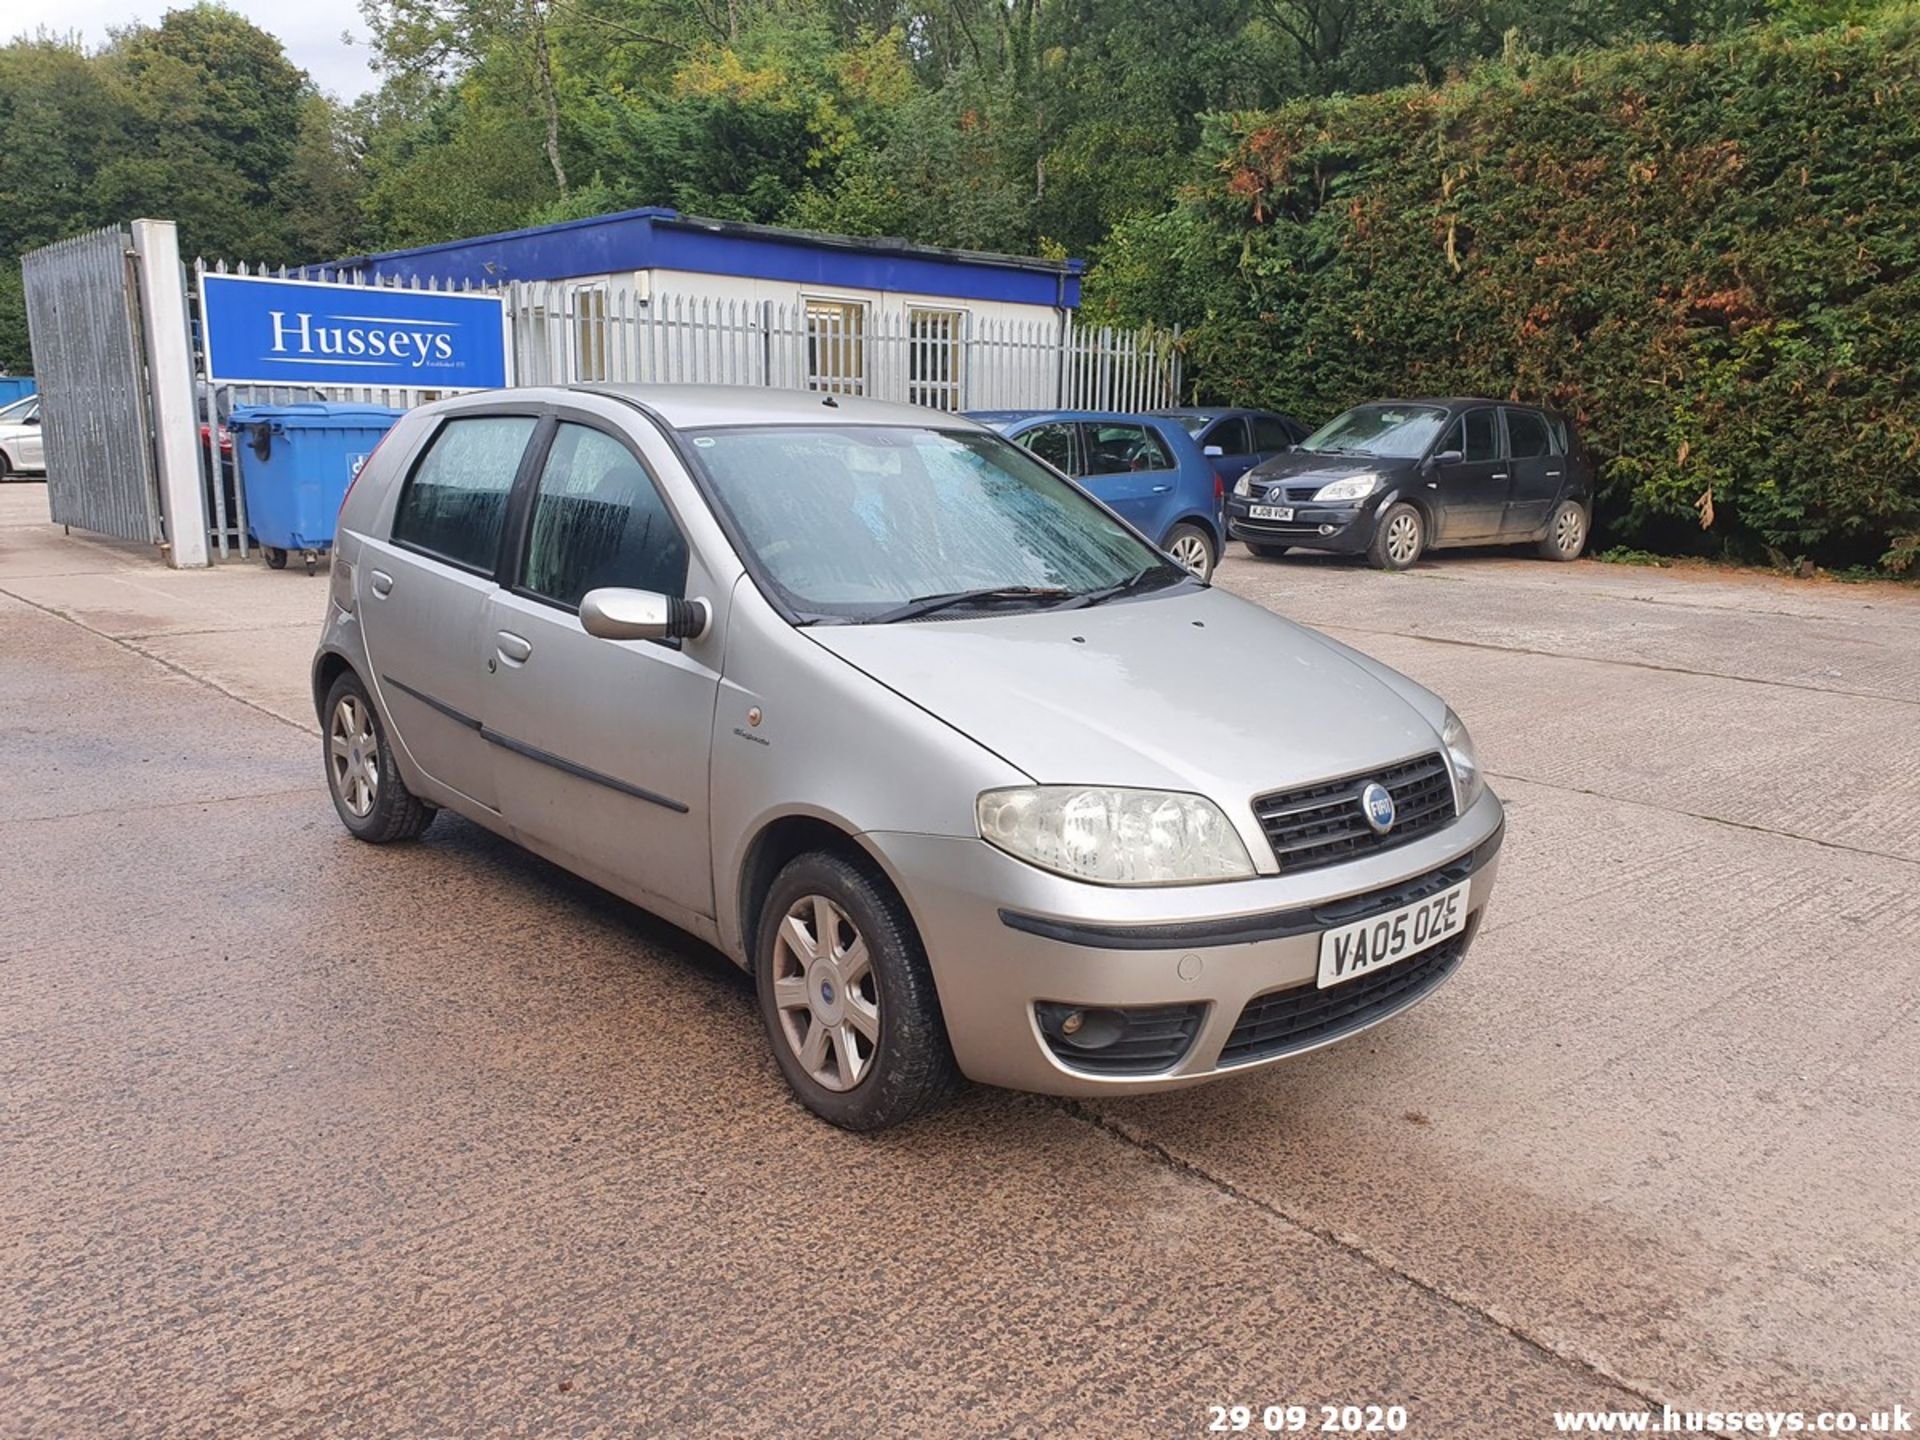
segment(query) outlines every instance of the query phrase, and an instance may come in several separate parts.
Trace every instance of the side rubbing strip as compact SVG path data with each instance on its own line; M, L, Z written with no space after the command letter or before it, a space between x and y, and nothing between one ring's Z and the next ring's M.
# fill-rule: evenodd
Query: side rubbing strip
M483 738L490 743L576 777L682 814L690 812L686 804L630 784L483 727L478 727Z
M381 675L382 683L392 687L451 719L462 726L478 731L482 728L479 720L427 694L389 676Z

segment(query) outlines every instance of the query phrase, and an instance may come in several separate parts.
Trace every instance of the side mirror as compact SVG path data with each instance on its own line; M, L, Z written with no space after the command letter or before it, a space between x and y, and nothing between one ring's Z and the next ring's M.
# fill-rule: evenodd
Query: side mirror
M1211 444L1203 447L1203 455L1208 458L1215 458L1223 456L1225 452L1223 446Z
M582 599L579 612L583 628L592 636L612 640L699 639L711 623L711 608L705 599L681 600L653 592L609 586L588 592Z
M1463 452L1456 450L1446 450L1437 453L1432 457L1429 463L1432 467L1446 466L1461 463L1463 459Z
M24 423L28 425L37 425L41 424L41 418L40 413L36 412L26 417Z

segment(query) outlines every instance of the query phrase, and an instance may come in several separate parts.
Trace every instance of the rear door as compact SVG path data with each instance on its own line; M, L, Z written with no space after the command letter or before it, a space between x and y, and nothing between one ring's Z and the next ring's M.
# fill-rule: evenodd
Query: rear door
M1555 453L1554 433L1543 414L1535 409L1503 406L1511 479L1510 497L1507 505L1504 532L1509 538L1523 538L1542 531L1564 486L1565 455Z
M1502 529L1511 478L1503 451L1502 429L1497 409L1488 405L1470 410L1455 419L1435 452L1460 451L1462 460L1436 467L1428 479L1439 495L1439 539L1449 544L1496 538Z
M1158 544L1175 517L1178 500L1176 462L1167 444L1153 427L1135 421L1086 421L1081 423L1084 474L1082 484Z
M502 813L522 841L625 893L639 892L696 916L713 915L708 796L709 755L718 684L719 641L611 641L588 635L577 616L582 595L601 587L625 587L685 598L692 561L687 540L639 450L606 420L563 411L542 456L504 575L507 583L489 598L484 633L489 690L486 717Z
M481 732L486 697L482 637L500 555L512 486L538 422L534 407L521 414L454 415L441 422L400 488L387 538L368 537L363 543L358 608L376 683L400 742L428 776L480 805L498 811L492 752Z

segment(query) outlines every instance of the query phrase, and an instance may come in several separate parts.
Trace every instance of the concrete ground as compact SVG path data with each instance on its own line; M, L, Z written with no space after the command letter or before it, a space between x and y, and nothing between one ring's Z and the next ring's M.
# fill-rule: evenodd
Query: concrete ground
M10 1436L843 1435L1203 1436L1212 1404L1402 1403L1421 1437L1545 1436L1556 1408L1883 1408L1920 1399L1920 595L1897 587L1844 587L1470 555L1387 577L1339 561L1227 562L1221 583L1376 654L1443 692L1471 722L1511 817L1501 889L1468 966L1433 1002L1363 1038L1251 1078L1149 1100L1079 1105L977 1090L937 1118L874 1140L834 1133L784 1099L743 978L684 935L449 816L420 845L379 850L350 842L327 805L304 675L327 581L250 564L188 574L45 524L43 486L0 493L0 1434Z

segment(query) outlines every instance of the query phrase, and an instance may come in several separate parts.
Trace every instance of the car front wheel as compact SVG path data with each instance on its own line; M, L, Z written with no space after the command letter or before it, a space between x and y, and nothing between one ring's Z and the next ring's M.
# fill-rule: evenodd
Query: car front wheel
M819 1118L851 1131L875 1131L899 1124L939 1104L957 1086L958 1078L923 948L900 900L876 874L841 855L814 852L791 861L777 876L762 910L754 956L758 1001L775 1060L796 1097Z
M354 837L374 844L416 838L430 825L437 811L413 795L407 788L395 764L378 715L358 676L347 670L335 680L325 701L324 755L329 790L339 817Z
M1570 561L1578 558L1584 549L1588 536L1588 521L1586 509L1578 501L1568 500L1557 506L1550 521L1547 533L1537 544L1538 553L1545 559L1557 561Z
M1367 553L1370 562L1375 568L1396 571L1405 571L1420 557L1426 541L1424 521L1419 509L1405 502L1396 502L1380 515Z
M1184 568L1202 580L1209 580L1217 560L1213 540L1203 529L1190 523L1183 522L1174 526L1169 533L1164 547L1167 553Z

